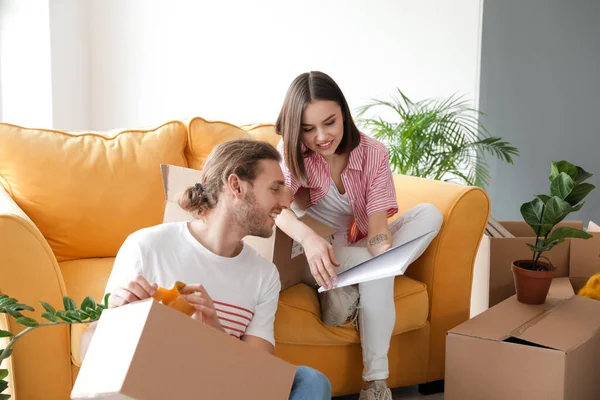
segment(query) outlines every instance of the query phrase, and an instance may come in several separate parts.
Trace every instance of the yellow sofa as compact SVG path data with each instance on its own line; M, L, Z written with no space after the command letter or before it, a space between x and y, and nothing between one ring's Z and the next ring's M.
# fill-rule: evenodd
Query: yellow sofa
M100 300L117 251L127 235L141 228L161 223L164 206L164 196L159 170L160 162L200 169L211 148L220 142L239 137L251 137L275 144L279 140L271 125L238 126L195 118L185 121L170 121L158 127L106 132L71 132L26 128L0 123L0 291L36 307L37 311L26 315L40 318L39 299L61 309L63 295L71 296L78 304L88 295ZM489 199L482 189L404 176L394 176L400 212L422 202L434 203L444 215L443 228L424 255L409 268L406 275L396 278L395 297L397 318L390 350L390 385L394 387L425 383L444 379L445 331L468 319L474 258L489 212ZM316 291L304 285L298 285L281 293L275 328L277 355L295 364L309 365L322 371L331 379L334 395L354 393L360 390L362 365L359 335L352 327L331 328L322 324ZM9 363L15 399L67 399L79 368L79 339L81 327L65 325L38 329L17 342ZM0 328L15 332L22 328L0 313Z

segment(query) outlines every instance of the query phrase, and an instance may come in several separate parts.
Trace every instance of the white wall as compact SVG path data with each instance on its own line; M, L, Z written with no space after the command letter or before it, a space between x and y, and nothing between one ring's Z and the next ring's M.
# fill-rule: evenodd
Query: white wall
M159 124L168 119L200 116L239 124L275 121L288 86L299 73L311 70L321 70L331 75L343 89L352 109L356 109L373 97L386 97L398 87L415 99L459 93L477 100L481 0L430 1L398 0L362 1L306 0L301 3L261 0L254 2L239 0L222 1L92 0L38 0L27 2L16 0L0 0L3 21L0 33L0 90L3 95L3 120L31 125L70 129L107 129Z
M172 118L183 118L196 115L240 124L275 121L288 86L299 73L311 70L321 70L331 75L344 91L352 108L357 108L371 97L386 96L398 86L416 99L432 96L445 96L457 92L474 99L477 95L480 0L430 1L397 0L361 1L320 1L286 2L271 0L254 1L187 1L93 0L90 12L90 127L100 130L126 126L151 125Z
M49 14L49 4L47 0L26 1L14 0L0 0L0 97L3 121L30 126L52 127L53 123L52 114L52 92L50 59Z
M568 2L557 0L486 0L483 15L483 23L480 110L488 114L484 121L489 130L514 144L522 153L513 166L490 160L491 184L488 190L492 203L492 215L498 219L522 219L519 211L521 204L532 199L534 194L545 193L549 190L550 163L554 160L566 160L579 165L595 175L589 182L598 186L588 197L582 210L567 218L600 221L600 125L598 121L600 105L600 3L596 0L575 0Z
M50 23L50 41L51 47L53 120L55 128L78 129L84 130L90 128L90 100L91 96L90 87L90 57L92 50L89 45L89 11L90 5L87 1L69 0L51 0L49 12Z

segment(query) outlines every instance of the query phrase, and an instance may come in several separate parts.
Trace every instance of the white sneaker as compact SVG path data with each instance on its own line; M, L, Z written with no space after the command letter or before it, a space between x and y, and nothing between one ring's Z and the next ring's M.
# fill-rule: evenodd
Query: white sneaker
M351 316L356 312L359 301L359 290L354 286L345 286L320 293L319 296L321 308L322 320L326 325L335 327L343 325L347 320Z
M384 380L377 380L372 383L368 389L361 390L359 400L393 400L391 392Z

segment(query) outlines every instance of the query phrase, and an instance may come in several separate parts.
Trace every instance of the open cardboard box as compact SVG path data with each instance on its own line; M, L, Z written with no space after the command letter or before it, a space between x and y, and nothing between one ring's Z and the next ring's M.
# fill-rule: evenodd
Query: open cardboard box
M597 381L600 368L600 301L575 295L591 276L600 272L600 227L591 222L587 231L594 236L587 240L573 239L569 243L567 276L554 278L546 303L541 305L528 305L521 303L513 296L451 330L447 334L446 359L445 398L450 400L491 399L560 399L587 400L600 399L600 386Z
M515 238L494 238L484 235L478 251L474 267L471 314L472 317L510 297L515 294L515 289L511 266L512 262L519 259L529 259L533 254L526 244L535 242L534 231L523 221L499 221ZM557 269L556 277L567 277L569 273L570 238L543 255L548 257ZM567 226L582 230L583 224L579 221L563 221L556 227Z
M263 238L252 236L244 237L244 242L251 246L267 259L275 264L279 272L282 290L301 282L313 285L314 281L311 275L302 247L283 232L275 226L273 235L269 238ZM161 170L165 192L166 204L163 222L189 221L193 219L192 215L180 208L178 204L178 200L188 187L200 182L202 175L202 171L181 167L162 164ZM305 215L301 220L319 234L331 243L333 238L334 229Z
M208 399L244 399L279 400L288 399L295 373L295 367L284 361L191 318L184 314L150 299L117 308L104 310L71 393L71 399L133 399L156 400L197 398Z

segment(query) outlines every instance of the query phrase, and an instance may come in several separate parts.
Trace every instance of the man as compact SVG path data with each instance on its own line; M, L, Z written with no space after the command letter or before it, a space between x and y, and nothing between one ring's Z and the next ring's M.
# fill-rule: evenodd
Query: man
M250 140L233 140L219 145L211 152L204 166L202 181L186 191L180 200L180 206L195 217L191 222L167 223L137 231L128 237L117 255L105 292L110 294L109 309L151 297L159 286L169 287L178 280L189 284L181 291L196 310L192 317L252 346L273 354L275 342L273 332L280 287L279 275L275 266L241 240L248 235L271 237L276 216L290 205L291 197L285 188L283 174L279 166L280 156L276 149L267 143ZM330 383L323 374L307 367L298 367L289 399L331 399ZM84 357L97 324L93 322L82 336L81 353Z

